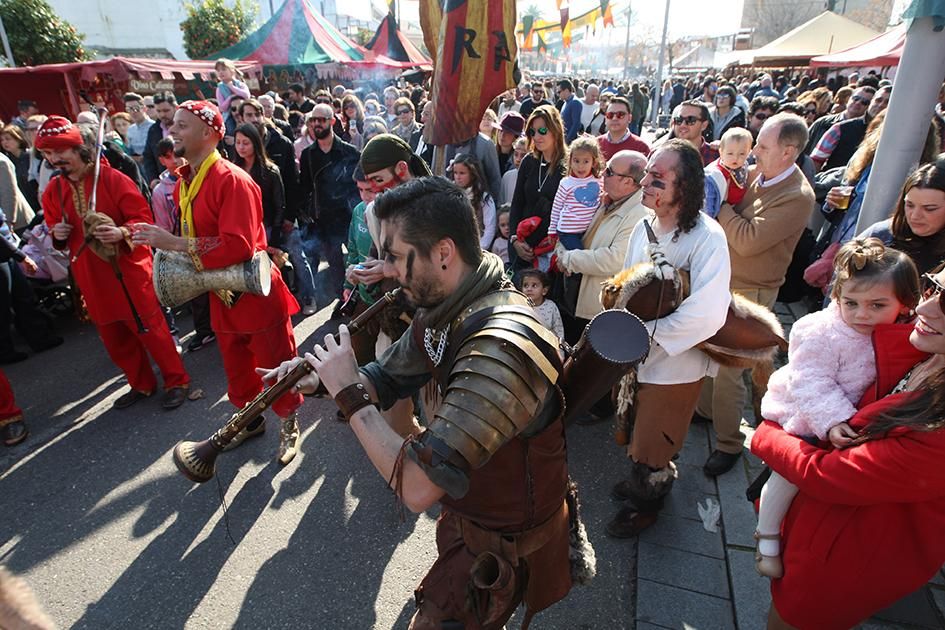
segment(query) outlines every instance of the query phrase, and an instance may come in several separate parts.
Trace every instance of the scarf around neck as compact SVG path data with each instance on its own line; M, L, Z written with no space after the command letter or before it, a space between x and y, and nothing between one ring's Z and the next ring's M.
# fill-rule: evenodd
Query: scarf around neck
M452 320L459 314L461 310L485 294L498 289L510 287L511 283L505 274L503 261L493 253L483 251L482 259L477 269L465 277L457 288L440 304L429 309L418 309L417 318L424 327L440 330L447 328Z

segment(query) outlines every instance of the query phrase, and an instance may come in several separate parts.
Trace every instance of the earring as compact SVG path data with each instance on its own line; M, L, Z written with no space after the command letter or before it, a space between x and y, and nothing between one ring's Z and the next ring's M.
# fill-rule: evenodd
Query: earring
M440 267L442 267L442 270L446 270L447 269L447 265L444 264Z

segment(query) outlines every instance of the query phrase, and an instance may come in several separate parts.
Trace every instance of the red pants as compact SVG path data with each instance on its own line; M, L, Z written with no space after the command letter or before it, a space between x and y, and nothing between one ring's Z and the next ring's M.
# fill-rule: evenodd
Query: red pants
M284 361L297 357L297 352L291 320L286 318L284 323L256 333L230 333L216 332L217 340L228 382L228 398L235 407L241 408L257 396L265 388L262 380L255 372L255 367L274 368ZM278 399L272 407L276 414L284 418L290 415L303 403L303 396L298 393L287 393Z
M105 324L96 324L100 336L113 362L124 372L132 389L146 393L153 393L157 387L157 381L150 365L148 355L152 357L160 369L164 382L165 389L190 385L190 377L186 371L162 313L159 309L145 324L148 332L144 334L139 334L134 321L118 321Z
M22 410L16 405L12 388L4 372L0 369L0 426L14 422L22 419Z

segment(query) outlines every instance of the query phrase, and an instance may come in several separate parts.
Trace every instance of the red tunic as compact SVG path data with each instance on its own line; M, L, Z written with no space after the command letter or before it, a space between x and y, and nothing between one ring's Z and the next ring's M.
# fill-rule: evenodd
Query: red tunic
M224 159L219 159L210 168L193 204L193 217L200 259L206 269L222 268L247 261L258 251L266 250L267 242L263 225L263 214L260 189L246 172ZM273 264L271 290L268 296L243 294L232 307L227 307L215 294L211 294L211 320L214 332L235 333L250 333L262 331L284 323L286 318L298 312L299 305L286 286L277 267ZM189 164L179 170L181 177L189 177ZM179 203L179 182L174 193L175 202Z
M100 325L118 321L133 321L132 313L111 265L87 247L70 266L85 299L89 315L93 322ZM117 226L142 222L149 223L153 221L150 206L130 178L110 167L103 159L99 180L96 211L112 218ZM147 321L160 309L152 284L152 258L150 248L141 246L130 249L127 243L120 243L119 265L125 285L142 320ZM79 184L73 185L66 177L58 176L49 183L43 196L42 204L46 223L50 227L61 222L64 215L73 228L67 242L68 249L73 256L81 249L85 237L82 220L76 208L75 198L79 193ZM81 183L86 205L91 199L93 175L91 171Z
M788 434L773 422L763 422L752 439L752 451L800 489L782 526L784 577L771 583L774 604L785 622L801 629L848 629L925 584L945 562L945 457L945 429L928 432L896 430L886 437L844 450L818 448ZM890 325L874 332L878 374L876 386L864 395L859 412L849 423L860 430L880 413L901 402L909 393L885 396L913 366L926 357L907 342L911 325Z

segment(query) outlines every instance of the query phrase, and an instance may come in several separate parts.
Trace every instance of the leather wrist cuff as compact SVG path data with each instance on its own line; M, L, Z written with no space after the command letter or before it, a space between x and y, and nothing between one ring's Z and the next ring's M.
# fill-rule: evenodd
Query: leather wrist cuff
M355 413L367 406L376 404L372 401L369 393L362 383L358 382L345 387L339 391L334 399L341 412L349 422Z

